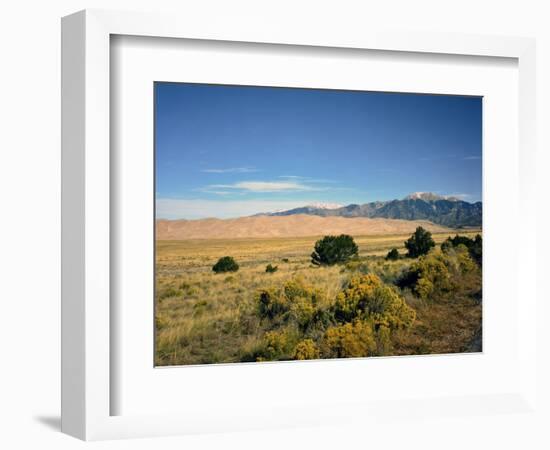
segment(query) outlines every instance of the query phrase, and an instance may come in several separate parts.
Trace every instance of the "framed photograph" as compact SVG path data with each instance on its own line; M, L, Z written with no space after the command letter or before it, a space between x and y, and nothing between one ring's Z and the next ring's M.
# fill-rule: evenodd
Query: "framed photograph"
M482 352L482 97L340 90L159 82L155 83L155 256L155 365L162 366L475 352Z
M146 14L85 11L63 18L63 246L62 431L87 440L335 423L386 415L391 421L390 406L407 400L411 414L420 414L436 400L440 414L491 414L505 408L521 414L534 406L536 354L534 256L536 241L529 231L535 220L528 197L534 166L534 41L522 38L343 30L318 34L255 23L238 29L194 23L191 19ZM525 240L509 240L510 233L521 233Z

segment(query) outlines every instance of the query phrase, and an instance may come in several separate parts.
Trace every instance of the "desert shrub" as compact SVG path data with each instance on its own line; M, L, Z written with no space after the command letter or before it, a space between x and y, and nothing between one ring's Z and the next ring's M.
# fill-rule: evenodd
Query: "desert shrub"
M466 236L458 235L458 234L454 236L456 237L451 238L447 238L447 240L453 247L457 247L459 245L464 245L468 248L473 242L473 240Z
M280 292L273 289L261 289L256 296L256 302L258 306L258 310L260 317L272 319L279 315L287 313L290 308L290 304L285 297L280 295Z
M312 328L318 332L320 330L324 331L327 326L333 322L332 313L320 307L321 301L326 295L321 289L315 288L311 285L307 283L299 276L288 281L278 288L261 289L256 296L257 311L260 317L270 319L273 323L281 325L286 324L294 326L302 332L306 332Z
M291 302L290 312L290 316L298 325L302 330L306 330L313 321L316 315L316 307L309 298L300 297Z
M476 261L471 257L469 249L465 245L461 244L455 248L455 252L459 269L462 274L466 274L475 271L477 268Z
M450 294L473 293L481 289L481 275L480 270L465 245L459 244L456 248L452 248L442 251L437 250L420 258L411 265L409 269L399 281L398 285L403 288L410 288L414 294L425 300L430 298L435 299L448 297Z
M361 258L356 265L356 261L348 262L345 266L348 271L366 275L367 274L372 274L376 275L385 283L395 285L397 281L402 275L405 269L411 264L412 260L401 258L396 261L390 261L383 257L372 257L366 260L366 259Z
M481 267L482 263L482 239L481 235L477 234L474 239L472 239L466 236L462 236L457 234L454 238L449 238L441 244L441 248L444 252L448 252L450 249L460 247L458 246L462 245L466 247L471 258Z
M357 320L352 323L348 323L338 326L329 328L326 332L322 341L322 346L321 346L323 357L328 358L365 357L376 351L376 342L372 324L366 321Z
M287 360L293 359L297 340L296 335L287 329L270 331L265 334L259 347L256 351L255 356L255 361L264 361Z
M322 291L308 284L301 277L296 277L284 283L282 287L278 288L262 289L256 294L256 301L260 316L272 319L283 315L287 318L289 311L291 316L297 320L299 324L305 325L314 314L316 305L321 297L324 295Z
M232 257L228 256L223 256L225 257L220 258L212 268L212 270L216 273L234 272L238 271L239 267L236 261Z
M440 252L436 252L421 258L410 267L411 272L416 272L417 281L413 287L413 292L423 299L426 299L431 296L436 295L441 296L453 290L454 286L452 282L451 272L449 270L449 260Z
M407 327L411 326L416 316L415 311L406 304L404 300L393 287L387 285L377 276L372 273L367 275L355 276L351 278L347 287L337 295L334 307L334 314L337 321L348 322L357 318L370 320L377 327L384 325L392 329Z
M481 267L482 265L482 239L481 235L477 234L474 239L473 245L469 248L469 252L471 256L477 264Z
M421 227L417 227L415 231L411 236L404 244L408 251L407 257L415 258L427 254L435 245L430 232Z
M287 258L282 258L282 262L287 263L289 263L289 259Z
M398 260L400 255L399 254L398 250L396 248L392 248L388 253L386 257L386 260L390 260L393 261Z
M294 353L294 359L299 360L305 360L318 359L320 355L319 350L315 343L312 339L304 339L297 344Z
M358 255L358 248L351 236L343 234L339 236L326 236L316 242L313 253L311 255L311 262L315 265L331 265L348 261L352 257Z
M273 273L277 271L278 270L278 266L274 266L270 264L269 263L266 267L265 272L268 273Z
M299 297L304 298L310 299L313 303L317 303L323 294L321 290L305 282L303 278L299 277L295 277L285 283L282 290L283 295L289 300L294 300Z
M265 342L265 356L271 360L276 359L284 355L288 347L288 337L286 332L281 332L273 331L266 333L264 338Z
M422 299L426 299L432 295L435 289L435 286L433 281L426 277L420 277L414 287L414 292Z

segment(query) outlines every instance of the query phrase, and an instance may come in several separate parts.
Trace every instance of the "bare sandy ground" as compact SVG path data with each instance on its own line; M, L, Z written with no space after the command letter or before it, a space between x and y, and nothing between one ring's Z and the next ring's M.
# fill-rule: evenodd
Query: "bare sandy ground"
M325 217L309 215L294 215L290 216L256 216L233 219L168 220L156 220L156 240L212 239L297 237L344 234L357 235L369 235L400 234L413 232L419 225L431 232L444 232L450 229L425 221L414 221L378 218L359 218Z

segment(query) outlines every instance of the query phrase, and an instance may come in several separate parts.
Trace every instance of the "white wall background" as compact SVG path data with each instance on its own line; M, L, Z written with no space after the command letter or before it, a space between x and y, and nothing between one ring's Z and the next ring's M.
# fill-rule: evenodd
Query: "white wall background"
M426 423L412 418L397 426L370 428L368 422L361 428L302 429L247 433L84 444L59 432L60 290L59 250L60 236L60 17L83 8L126 9L148 11L166 10L195 15L200 19L215 13L235 22L264 15L284 27L286 22L329 28L344 22L363 27L387 22L388 27L433 31L465 31L474 33L530 36L538 38L538 112L539 172L538 181L539 229L541 236L550 229L548 197L550 193L547 171L550 167L550 13L545 0L464 0L456 2L438 0L286 1L140 0L50 0L7 0L0 8L0 186L2 209L0 220L0 425L0 449L47 448L70 449L91 445L95 448L213 448L345 448L461 448L550 448L550 438L546 432L550 414L535 415L440 419ZM541 397L550 407L549 332L546 327L540 326ZM545 256L550 249L546 236L541 238L538 268L541 281L545 279L548 266ZM547 324L550 308L541 301L539 325ZM541 282L539 299L550 302Z

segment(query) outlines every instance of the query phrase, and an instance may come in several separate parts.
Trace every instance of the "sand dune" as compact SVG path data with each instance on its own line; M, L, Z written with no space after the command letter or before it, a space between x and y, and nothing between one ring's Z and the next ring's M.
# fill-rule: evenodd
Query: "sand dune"
M323 217L311 215L293 215L289 216L255 216L232 219L169 220L156 220L156 238L160 240L211 239L296 237L313 236L332 234L369 235L396 234L413 232L419 225L432 232L449 231L447 228L425 221L415 221L375 218L361 218Z

